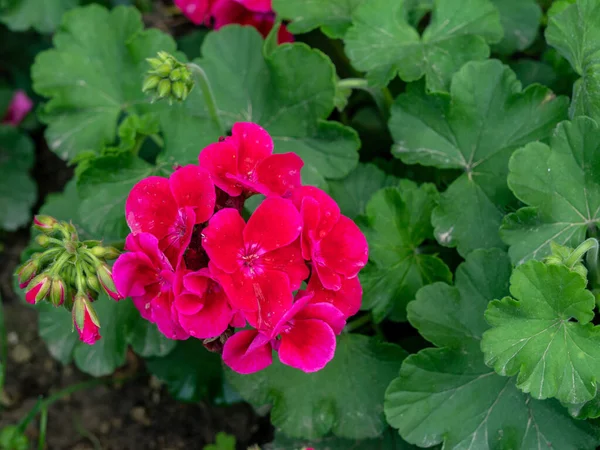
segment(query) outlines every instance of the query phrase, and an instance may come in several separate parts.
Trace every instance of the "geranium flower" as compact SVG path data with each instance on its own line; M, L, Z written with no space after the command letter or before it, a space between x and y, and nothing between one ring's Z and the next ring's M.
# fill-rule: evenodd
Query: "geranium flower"
M172 339L186 339L190 336L179 324L176 313L173 313L173 304L174 300L173 287L175 272L169 260L160 249L158 239L150 233L143 232L136 235L131 234L126 238L125 248L128 252L120 255L113 265L113 277L116 288L123 297L131 297L142 317L157 325L162 334Z
M302 243L303 258L311 260L323 286L327 289L336 290L341 289L344 278L354 278L365 265L368 259L368 245L364 235L352 220L340 214L339 208L333 199L320 189L310 186L304 186L297 189L293 195L294 203L302 215L303 224Z
M340 289L336 291L325 288L315 273L309 280L307 288L307 292L312 293L311 303L330 303L343 313L346 319L356 314L360 309L363 291L358 277L341 279L341 285Z
M310 293L300 295L289 310L283 315L270 333L264 333L254 330L242 330L232 336L226 343L223 350L223 361L234 370L242 374L252 373L263 369L272 363L272 349L277 350L282 363L306 372L314 372L323 368L333 357L336 345L336 340L335 336L341 332L345 324L345 319L343 313L329 303L309 303L312 297Z
M29 98L25 92L21 90L17 90L14 94L7 110L2 120L2 123L13 126L18 126L27 115L33 109L33 101Z
M234 316L227 297L222 287L213 278L207 268L196 271L179 271L175 286L175 296L174 309L178 315L178 320L182 328L192 336L201 339L213 338L222 334L228 327Z
M253 123L238 122L233 126L232 135L219 142L211 144L202 150L199 156L199 165L209 171L216 186L231 196L238 196L242 194L249 196L255 193L259 193L269 196L283 196L292 192L292 190L301 185L300 172L304 162L294 153L277 154L273 155L273 141L269 134L261 127Z
M175 0L174 3L186 16L191 21L197 25L205 25L209 26L212 24L215 29L231 24L236 24L254 26L265 38L274 26L275 19L275 15L272 9L270 0ZM278 34L278 43L294 42L294 38L284 25L281 25Z
M211 261L209 267L224 287L234 308L248 312L257 312L258 316L246 315L251 324L260 328L265 327L270 328L290 305L292 301L291 292L299 288L302 281L308 277L308 269L302 257L298 238L302 227L300 216L290 201L279 198L268 198L255 211L246 224L238 211L231 209L223 209L215 214L204 231L203 246Z
M184 252L191 240L194 225L206 222L213 214L216 198L215 189L208 171L195 165L190 165L178 168L169 179L157 176L152 176L142 180L134 186L129 195L126 204L126 220L133 234L148 232L155 236L160 242L159 247L167 256L174 267L178 265Z

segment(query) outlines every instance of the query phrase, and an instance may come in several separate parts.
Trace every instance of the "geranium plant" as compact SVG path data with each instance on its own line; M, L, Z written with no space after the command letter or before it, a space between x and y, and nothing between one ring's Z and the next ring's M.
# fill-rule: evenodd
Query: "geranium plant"
M139 10L132 6L78 5L77 0L51 2L59 20L42 20L32 11L31 0L6 3L0 19L14 30L54 31L51 47L38 53L31 68L31 85L48 148L75 169L63 192L48 196L31 220L35 234L16 272L16 289L39 311L39 332L54 357L98 378L123 367L129 348L180 401L243 399L269 415L277 434L269 448L357 448L532 449L591 450L600 445L600 393L600 330L598 326L600 186L600 6L599 0L402 0L177 0L168 7L157 1L151 17L163 16L162 30L145 26ZM0 129L1 164L10 175L0 180L1 227L10 230L26 224L34 199L27 174L33 157L32 143L19 124L32 107L30 98L17 90Z

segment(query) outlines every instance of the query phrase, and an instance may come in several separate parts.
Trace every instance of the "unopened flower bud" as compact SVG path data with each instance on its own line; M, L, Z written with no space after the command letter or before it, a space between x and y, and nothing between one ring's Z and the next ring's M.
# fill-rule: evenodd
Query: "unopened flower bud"
M50 216L44 215L36 215L33 221L34 227L38 230L46 233L50 233L54 231L59 222L54 218Z
M38 235L35 240L41 246L45 248L49 246L50 242L50 238L46 235L44 234L40 234L42 235Z
M93 248L90 250L93 255L99 258L108 259L110 260L118 258L121 253L116 248L112 247L105 247L99 246Z
M91 275L88 275L86 281L88 288L98 293L102 290L101 286L98 280L95 276Z
M96 267L96 271L98 279L104 290L109 296L115 300L120 300L124 298L119 294L116 288L112 277L112 273L110 269L107 264L101 264Z
M145 80L143 84L142 91L145 92L150 91L156 88L161 80L161 77L157 75L149 75Z
M57 307L63 305L65 298L66 292L66 288L65 284L63 280L59 278L53 278L50 290L49 299L52 304Z
M52 281L49 275L45 274L41 274L32 279L26 292L25 298L28 303L32 304L36 304L44 299L49 293Z
M26 287L29 283L36 275L39 269L40 265L38 259L31 259L19 267L16 273L18 277L19 283L19 287L22 289Z
M167 79L162 79L159 83L157 89L158 95L160 98L164 98L168 96L170 94L171 90L171 82Z
M193 87L194 83L190 70L186 65L178 61L171 55L165 52L159 52L157 58L149 58L148 61L151 67L147 74L142 87L142 91L153 94L155 99L163 99L182 101L186 98Z
M78 331L79 335L81 341L89 345L93 345L101 337L99 333L100 324L97 316L91 304L85 294L78 292L75 297L72 311L73 321L75 326Z

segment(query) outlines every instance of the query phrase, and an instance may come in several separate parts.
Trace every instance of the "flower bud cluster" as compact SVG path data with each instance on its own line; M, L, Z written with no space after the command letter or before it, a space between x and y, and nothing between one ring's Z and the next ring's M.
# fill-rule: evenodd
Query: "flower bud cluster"
M16 270L20 288L25 290L25 300L32 305L46 300L56 307L63 306L72 312L74 325L78 332L82 341L91 345L100 338L99 330L100 323L92 305L102 291L115 299L120 299L112 278L112 271L106 260L116 259L121 252L112 247L104 247L100 241L85 240L80 241L77 231L73 225L46 215L39 215L34 218L33 228L42 233L34 239L44 250L34 254Z
M155 100L164 99L168 99L171 104L173 100L182 101L186 99L194 85L192 74L186 65L176 60L172 55L161 51L156 58L148 58L147 60L152 68L145 79L143 84L142 91L153 94Z

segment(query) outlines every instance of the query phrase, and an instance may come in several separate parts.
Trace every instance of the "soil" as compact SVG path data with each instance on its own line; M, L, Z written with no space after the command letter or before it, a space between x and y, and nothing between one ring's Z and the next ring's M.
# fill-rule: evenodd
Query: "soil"
M223 431L236 437L238 449L244 449L253 444L262 444L272 439L272 430L268 417L259 417L249 404L218 406L204 403L184 404L172 399L157 379L147 374L143 361L131 353L127 365L116 374L139 375L124 385L102 385L74 393L53 403L49 409L46 448L52 450L149 450L202 449L204 445L214 442L216 433ZM20 261L20 254L29 241L29 228L24 228L14 232L0 235L0 239L3 249L0 253L0 293L3 299L8 346L7 370L4 391L0 390L0 427L18 423L32 408L40 396L45 397L74 384L91 379L71 365L63 366L52 358L37 333L36 311L21 303L13 290L13 273ZM36 165L31 173L39 184L39 199L34 211L40 208L47 193L60 191L72 175L72 171L46 147L43 136L33 136L37 142ZM36 418L27 429L26 434L36 448L40 424Z

